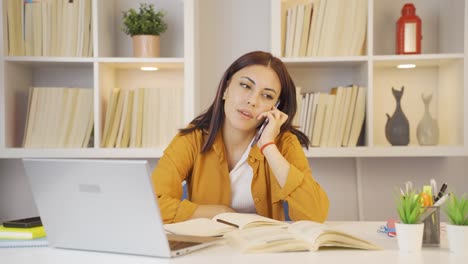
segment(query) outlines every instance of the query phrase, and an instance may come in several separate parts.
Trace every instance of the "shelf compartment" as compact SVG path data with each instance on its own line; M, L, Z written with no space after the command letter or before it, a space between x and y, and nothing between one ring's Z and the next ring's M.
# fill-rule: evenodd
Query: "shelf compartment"
M132 8L138 11L140 3L154 4L155 11L164 10L166 13L164 19L168 25L167 31L161 35L160 42L161 49L160 51L161 57L184 57L184 1L169 1L147 0L100 0L94 2L97 8L97 17L95 26L97 29L97 34L93 35L97 38L97 57L133 57L132 39L122 31L122 12L126 11Z
M416 9L416 14L421 18L422 24L422 31L421 54L464 53L465 11L465 0L459 0L441 1L439 0L416 0L412 2ZM384 0L373 0L373 55L388 55L395 54L396 32L396 23L401 15L401 10L404 4L409 1L403 0L396 0L392 1Z
M373 72L373 146L390 146L385 137L385 125L387 121L386 113L392 116L397 105L390 89L394 87L399 91L403 85L405 89L401 102L403 111L410 123L410 146L419 146L416 135L417 126L424 113L424 105L421 98L422 93L432 93L433 95L430 105L430 112L433 118L437 119L439 130L439 142L437 146L464 147L464 132L465 112L464 101L465 96L464 87L464 58L446 58L442 57L431 59L417 56L412 59L396 59L375 61ZM411 63L417 66L412 69L397 69L396 65L401 63Z
M43 62L42 61L6 61L4 64L4 86L9 88L4 90L5 102L5 148L16 147L21 147L23 139L28 107L28 99L30 87L68 87L93 88L93 64L85 62Z

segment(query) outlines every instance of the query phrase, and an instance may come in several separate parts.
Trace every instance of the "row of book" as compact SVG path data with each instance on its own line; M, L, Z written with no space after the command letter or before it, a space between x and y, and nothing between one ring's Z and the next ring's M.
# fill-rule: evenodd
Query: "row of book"
M80 148L88 146L94 126L93 95L93 90L86 88L43 87L31 87L29 93L29 98L27 115L23 143L23 147L28 148Z
M8 40L8 54L11 56L78 56L82 57L93 56L92 18L91 0L33 0L29 1L11 0L6 0L6 7L7 28Z
M126 90L115 88L111 92L107 105L101 146L109 148L141 148L159 147L168 143L177 134L177 129L181 127L181 122L182 116L180 104L180 89L139 88L132 90Z
M366 94L366 88L361 86L353 85L348 87L341 86L332 88L330 93L317 92L309 93L305 93L301 95L298 103L299 115L297 120L299 129L307 135L311 141L313 147L356 147L363 127L365 116Z
M281 22L282 32L282 46L283 56L288 57L321 56L354 56L364 54L365 50L367 15L367 0L295 0L293 1L283 1Z

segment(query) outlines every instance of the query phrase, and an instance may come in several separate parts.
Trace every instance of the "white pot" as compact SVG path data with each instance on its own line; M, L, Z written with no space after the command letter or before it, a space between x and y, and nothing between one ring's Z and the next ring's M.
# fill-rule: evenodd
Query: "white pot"
M449 250L455 253L468 255L468 226L463 226L447 224L447 235Z
M411 252L417 252L421 251L422 245L423 233L424 227L424 223L414 224L409 224L395 223L398 245L400 251Z

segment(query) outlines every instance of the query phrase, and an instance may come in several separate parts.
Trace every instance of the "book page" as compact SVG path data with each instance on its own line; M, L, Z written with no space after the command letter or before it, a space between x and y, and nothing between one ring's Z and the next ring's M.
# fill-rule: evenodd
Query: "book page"
M288 232L297 236L297 238L308 242L313 245L313 249L317 250L321 247L341 247L363 249L379 249L379 247L367 241L349 233L345 231L334 228L327 225L311 221L299 221L291 224L288 228Z
M307 251L312 249L310 244L303 240L297 239L295 234L290 233L287 229L279 228L276 226L265 226L241 230L240 230L226 234L227 239L229 244L243 252L257 253L264 252L280 252L303 251Z
M219 236L232 231L236 230L237 228L217 222L207 218L195 218L197 219L192 219L182 222L170 224L165 224L164 227L165 230L171 233L181 235L204 236Z
M287 226L288 224L284 222L254 214L240 213L221 213L212 218L216 222L221 222L230 225L238 227L240 229L255 227L262 226Z

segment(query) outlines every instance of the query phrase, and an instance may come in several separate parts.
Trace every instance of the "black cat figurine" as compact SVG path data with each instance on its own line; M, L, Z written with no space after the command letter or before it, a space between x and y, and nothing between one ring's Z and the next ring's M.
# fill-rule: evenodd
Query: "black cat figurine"
M390 144L394 146L405 146L409 144L409 134L410 136L409 122L402 110L400 101L404 91L404 85L400 91L397 90L392 87L392 92L395 98L396 102L396 108L391 118L388 113L386 114L387 118L387 121L385 129L385 135Z

